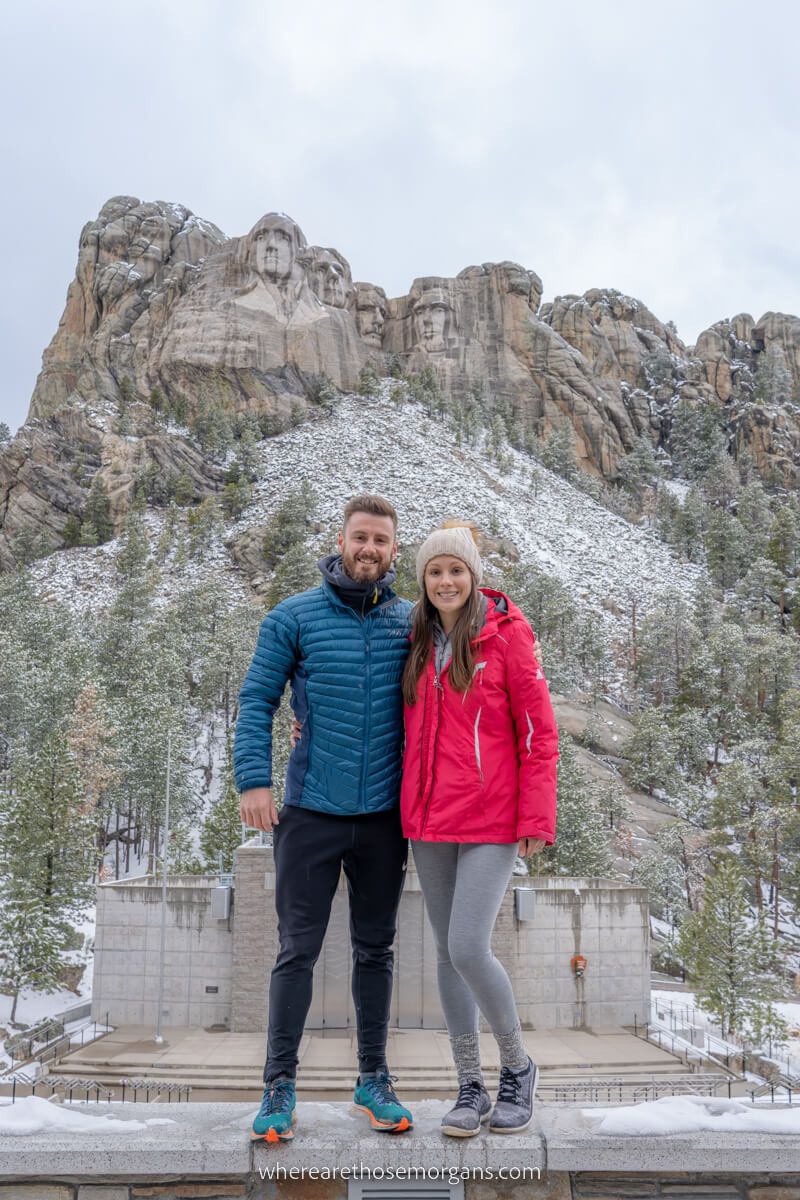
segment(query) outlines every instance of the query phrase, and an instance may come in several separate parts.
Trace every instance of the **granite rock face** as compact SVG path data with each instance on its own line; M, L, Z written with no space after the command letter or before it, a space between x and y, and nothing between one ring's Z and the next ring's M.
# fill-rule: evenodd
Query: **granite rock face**
M129 507L135 474L151 464L188 475L197 497L221 488L221 473L179 432L152 433L140 422L133 437L123 435L118 418L121 401L146 413L146 401L156 393L191 417L206 404L277 420L301 415L325 379L340 391L353 391L367 362L382 373L399 364L407 374L427 369L454 402L478 393L511 413L521 439L567 429L581 470L613 480L623 457L641 435L668 451L675 404L717 405L733 454L749 453L762 476L790 488L797 485L800 469L800 318L769 312L756 322L748 313L717 322L687 348L671 324L664 324L641 302L608 288L559 297L542 306L542 282L534 272L510 261L469 266L454 278L418 277L406 296L390 299L378 284L353 281L349 263L337 249L309 245L300 227L283 213L268 213L244 236L231 238L181 205L122 197L111 199L81 232L76 273L59 326L44 356L26 424L12 444L0 449L0 567L12 561L14 540L31 528L57 549L69 513L80 515L87 495L73 458L105 481L117 527Z

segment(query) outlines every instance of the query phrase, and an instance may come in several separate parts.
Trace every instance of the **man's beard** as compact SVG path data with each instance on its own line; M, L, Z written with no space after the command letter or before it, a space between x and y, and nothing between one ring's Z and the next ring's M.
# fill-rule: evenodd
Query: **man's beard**
M345 573L353 580L360 583L376 582L384 575L391 565L391 559L383 559L370 562L358 561L358 556L349 554L342 551L342 566Z

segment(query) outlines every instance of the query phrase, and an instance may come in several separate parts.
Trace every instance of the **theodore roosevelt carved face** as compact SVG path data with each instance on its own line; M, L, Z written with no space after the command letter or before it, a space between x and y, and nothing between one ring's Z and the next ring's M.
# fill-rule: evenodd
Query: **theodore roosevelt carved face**
M376 348L380 348L382 344L386 317L386 296L382 289L372 285L356 284L356 322L359 333L363 340Z
M414 325L417 344L430 353L445 349L454 321L452 302L443 288L429 288L420 295L413 308Z

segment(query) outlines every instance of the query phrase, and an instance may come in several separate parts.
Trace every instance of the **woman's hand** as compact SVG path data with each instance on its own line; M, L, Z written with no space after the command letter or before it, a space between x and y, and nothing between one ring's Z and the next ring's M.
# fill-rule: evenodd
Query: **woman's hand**
M536 837L524 837L519 840L518 854L521 858L529 857L542 851L546 844L544 840Z

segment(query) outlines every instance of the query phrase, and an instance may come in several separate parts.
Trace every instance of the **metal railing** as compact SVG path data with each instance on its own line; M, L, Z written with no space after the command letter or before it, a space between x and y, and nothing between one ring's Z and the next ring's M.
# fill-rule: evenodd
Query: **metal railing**
M44 1022L8 1040L5 1047L11 1056L11 1064L5 1074L12 1072L24 1064L36 1062L41 1066L48 1062L55 1062L72 1048L74 1039L80 1034L80 1046L95 1040L110 1029L107 1012L103 1021L88 1019L83 1024L72 1030L67 1031L62 1020ZM98 1033L98 1026L102 1027Z
M800 1085L800 1057L789 1052L776 1050L770 1041L766 1051L753 1044L750 1039L731 1033L724 1037L716 1022L694 1004L675 1004L673 1000L666 1001L653 999L649 1011L656 1014L656 1019L660 1022L662 1013L667 1016L673 1028L677 1022L702 1035L707 1045L714 1045L715 1053L732 1057L759 1057L776 1064L793 1082L795 1089Z
M163 1094L167 1094L167 1102L171 1102L173 1093L176 1093L178 1103L183 1099L188 1102L192 1088L192 1084L142 1078L124 1078L119 1081L122 1102L126 1102L126 1094L129 1090L133 1091L132 1103L137 1101L139 1091L145 1091L145 1102L149 1102L151 1091L160 1100Z
M18 1069L3 1079L3 1083L11 1085L11 1104L15 1103L21 1091L34 1096L41 1095L46 1098L59 1095L71 1103L76 1096L88 1101L92 1099L96 1102L137 1102L140 1092L144 1092L143 1099L148 1103L153 1096L159 1102L165 1095L169 1104L175 1096L177 1102L189 1100L192 1089L192 1084L169 1081L157 1081L145 1079L122 1079L116 1084L109 1086L94 1079L52 1075L37 1076ZM115 1091L119 1091L121 1095L115 1095Z
M624 1077L598 1077L572 1083L554 1083L540 1082L536 1095L551 1102L572 1104L585 1103L638 1103L668 1096L684 1095L715 1096L721 1093L731 1096L731 1079L719 1074L703 1073L692 1073L687 1075L657 1078L647 1081L637 1081Z
M656 1022L647 1022L641 1023L634 1017L634 1034L657 1045L662 1049L666 1049L690 1068L693 1061L712 1065L716 1068L725 1072L733 1078L741 1078L741 1074L731 1066L729 1053L726 1054L724 1063L705 1047L698 1046Z

